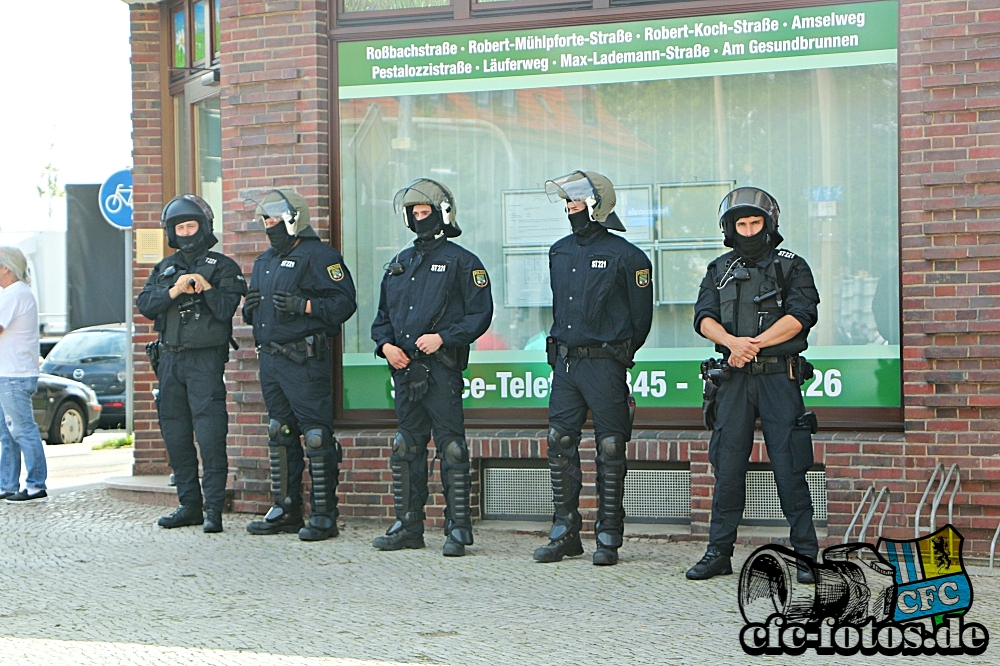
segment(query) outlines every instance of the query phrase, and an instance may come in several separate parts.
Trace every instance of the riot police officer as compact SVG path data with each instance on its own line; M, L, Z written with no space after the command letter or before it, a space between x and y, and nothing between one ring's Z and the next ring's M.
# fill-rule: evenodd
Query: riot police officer
M689 579L704 579L732 573L730 560L745 502L746 477L756 418L760 420L783 512L791 526L790 538L793 548L804 557L815 558L818 548L806 472L813 462L811 435L815 430L815 416L805 412L800 386L811 373L811 368L799 354L806 349L808 332L817 323L819 296L807 261L786 249L776 249L784 239L778 231L779 205L773 197L759 188L743 187L731 191L720 204L719 219L726 245L734 249L712 261L701 284L694 315L695 331L715 343L715 350L723 355L717 394L709 456L715 475L709 545L703 558L686 572ZM810 570L799 569L798 582L813 582Z
M340 334L342 324L356 311L355 285L342 256L334 247L322 242L309 224L309 212L305 199L290 190L271 190L259 201L246 201L254 216L265 230L271 247L255 260L243 315L245 322L252 325L259 361L261 388L268 413L269 459L274 504L263 519L248 523L247 531L258 536L296 531L302 541L318 541L337 536L337 495L340 447L333 434L333 408L328 340ZM310 495L311 510L308 524L303 523L301 488L304 460L300 436L304 438L312 485Z
M589 409L593 415L597 453L598 514L595 529L597 547L592 560L595 565L616 565L624 531L623 493L626 470L626 444L632 434L626 370L633 365L632 357L645 341L652 323L652 267L647 255L625 239L607 230L626 231L614 210L616 197L612 183L600 173L576 171L545 184L550 201L565 201L572 233L556 242L549 253L554 322L547 343L548 359L554 370L549 405L548 457L555 511L548 544L535 550L533 557L538 562L553 562L584 553L580 538L582 523L578 510L582 476L579 451L581 429Z
M467 545L473 544L470 501L470 462L464 427L462 371L467 367L470 345L487 330L492 320L493 306L488 274L478 256L449 240L462 234L456 220L457 206L449 188L435 181L421 177L397 192L394 198L395 212L403 214L406 226L417 235L412 247L402 250L388 266L381 284L378 311L371 330L377 354L387 359L393 377L398 428L390 458L396 519L385 535L376 538L372 545L381 551L424 547L424 506L428 496L427 445L433 431L446 503L444 556L463 556Z
M154 368L159 381L158 411L160 427L174 475L180 505L172 514L159 518L158 525L167 528L203 524L204 532L221 532L228 464L226 450L228 423L223 375L232 333L232 318L247 287L237 262L220 253L209 251L218 242L212 231L214 214L208 204L197 195L183 194L170 200L162 211L161 225L165 228L169 246L179 250L155 265L137 299L138 310L146 317L155 321L154 328L159 334L159 363ZM201 487L198 478L198 455L193 440L197 437L204 472Z

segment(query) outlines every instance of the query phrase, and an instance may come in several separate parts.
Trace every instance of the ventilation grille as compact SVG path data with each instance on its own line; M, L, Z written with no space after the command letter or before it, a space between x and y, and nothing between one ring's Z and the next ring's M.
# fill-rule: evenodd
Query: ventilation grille
M483 478L483 512L486 519L550 519L553 510L549 469L502 468L486 467ZM626 474L624 507L629 520L636 522L688 522L690 518L690 474L688 470L631 470Z
M747 485L746 502L743 517L744 521L785 521L781 508L772 470L752 470L747 473ZM827 498L825 478L825 470L807 471L806 478L812 499L814 514L814 522L827 521Z

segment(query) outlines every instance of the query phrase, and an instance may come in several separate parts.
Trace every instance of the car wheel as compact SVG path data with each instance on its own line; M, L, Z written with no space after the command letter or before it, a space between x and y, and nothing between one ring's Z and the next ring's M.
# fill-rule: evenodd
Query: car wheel
M57 411L50 430L49 444L69 444L82 442L85 435L86 423L82 410L75 402L65 402Z

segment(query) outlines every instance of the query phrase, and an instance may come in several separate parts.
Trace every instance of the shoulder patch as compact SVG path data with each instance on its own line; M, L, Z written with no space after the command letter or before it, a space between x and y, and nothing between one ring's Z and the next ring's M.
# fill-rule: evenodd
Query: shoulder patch
M789 259L793 259L797 256L792 252L785 249L779 249L777 252L778 256L784 258Z
M642 269L636 271L635 276L636 283L639 288L643 288L647 287L650 283L651 271L650 269Z
M336 263L327 267L327 271L329 276L333 281L337 282L341 281L344 277L344 272L342 267L340 263Z
M476 286L480 288L486 287L489 283L488 276L486 271L482 269L477 269L472 271L472 275L473 281Z

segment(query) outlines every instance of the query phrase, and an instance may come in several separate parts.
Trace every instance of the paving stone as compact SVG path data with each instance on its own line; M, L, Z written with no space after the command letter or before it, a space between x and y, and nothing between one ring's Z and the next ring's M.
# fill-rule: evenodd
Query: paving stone
M428 530L426 550L381 553L369 545L385 527L373 523L347 522L336 540L304 544L295 535L249 536L244 529L251 516L225 514L225 533L205 536L198 527L163 530L154 524L163 509L114 500L103 489L64 493L34 505L0 505L0 665L45 664L246 664L368 666L379 664L649 664L842 663L843 657L749 657L739 648L738 637L743 624L736 601L737 575L698 582L686 581L684 571L703 554L703 544L629 540L622 549L618 567L593 567L593 542L585 542L587 555L546 566L532 562L531 553L545 539L492 530L479 531L467 558L442 558L443 534ZM974 575L975 602L968 619L983 623L1000 642L1000 576ZM948 657L952 664L994 664L996 647L980 657ZM924 664L927 658L862 658L866 664ZM752 549L738 548L733 567L738 567Z

